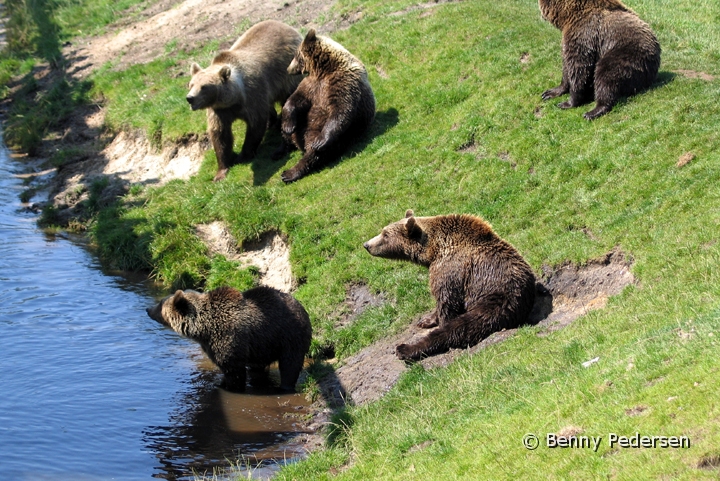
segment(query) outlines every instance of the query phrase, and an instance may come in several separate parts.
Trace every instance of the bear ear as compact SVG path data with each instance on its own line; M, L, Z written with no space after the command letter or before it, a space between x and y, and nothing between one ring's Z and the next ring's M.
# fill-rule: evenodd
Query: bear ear
M171 301L175 311L184 316L190 313L191 309L191 305L189 301L182 290L177 290Z
M193 76L201 70L203 69L195 62L193 62L191 66L191 75Z
M405 218L409 218L414 216L414 213L412 209L408 209L405 214Z
M229 66L225 65L220 69L219 74L222 81L224 82L228 80L232 72L231 73L231 69Z
M409 238L417 240L422 236L422 231L421 227L417 224L414 216L410 216L407 220L405 225L407 232Z
M306 41L310 42L314 42L316 39L316 33L315 29L310 29L306 35L305 40Z

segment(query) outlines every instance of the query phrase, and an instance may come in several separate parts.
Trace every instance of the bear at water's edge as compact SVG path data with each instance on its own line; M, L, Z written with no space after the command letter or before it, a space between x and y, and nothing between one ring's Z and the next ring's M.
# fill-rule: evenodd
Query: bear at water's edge
M153 319L171 328L180 334L198 342L208 356L224 374L224 385L229 391L244 391L246 382L246 366L250 368L251 380L264 381L268 364L278 361L281 382L280 389L293 392L310 345L312 333L309 317L302 305L290 295L269 287L261 286L242 292L230 287L222 287L203 294L192 290L179 290L147 310L148 315Z

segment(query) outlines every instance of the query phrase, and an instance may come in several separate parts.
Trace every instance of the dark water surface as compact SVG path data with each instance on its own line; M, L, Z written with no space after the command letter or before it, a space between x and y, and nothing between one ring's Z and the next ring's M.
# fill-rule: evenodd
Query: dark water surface
M0 147L0 480L93 480L192 479L192 472L212 474L213 467L228 465L226 458L288 459L297 456L303 448L286 441L298 433L298 417L307 411L307 402L299 395L276 395L271 393L231 394L217 387L220 375L192 341L186 340L148 318L145 311L159 294L147 281L104 272L92 252L75 239L45 234L36 227L36 215L22 211L19 197L23 182L15 176L27 167L11 159L4 147Z

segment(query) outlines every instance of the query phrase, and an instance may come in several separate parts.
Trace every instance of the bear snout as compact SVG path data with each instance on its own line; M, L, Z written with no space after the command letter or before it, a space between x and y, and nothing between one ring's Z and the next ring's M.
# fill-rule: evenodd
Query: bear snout
M363 245L364 248L369 251L370 250L370 246L369 242L365 242Z
M193 110L197 110L196 104L195 103L196 97L191 95L186 96L186 98L187 101L190 105L192 109Z

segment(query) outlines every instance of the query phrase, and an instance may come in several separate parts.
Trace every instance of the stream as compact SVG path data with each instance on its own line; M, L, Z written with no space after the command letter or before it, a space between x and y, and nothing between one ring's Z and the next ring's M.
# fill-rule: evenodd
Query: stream
M288 460L303 455L302 443L296 439L302 432L300 420L309 410L303 395L253 391L243 394L230 393L218 387L221 375L195 343L152 321L144 311L164 293L142 276L105 271L83 239L66 234L48 234L36 227L37 215L22 207L19 195L24 189L20 174L27 171L27 164L13 159L3 145L0 154L0 360L0 480L91 480L194 479L195 474L212 477L214 471L221 473L231 460L242 458L252 464L252 475L271 475L275 460ZM254 467L259 460L271 468Z

